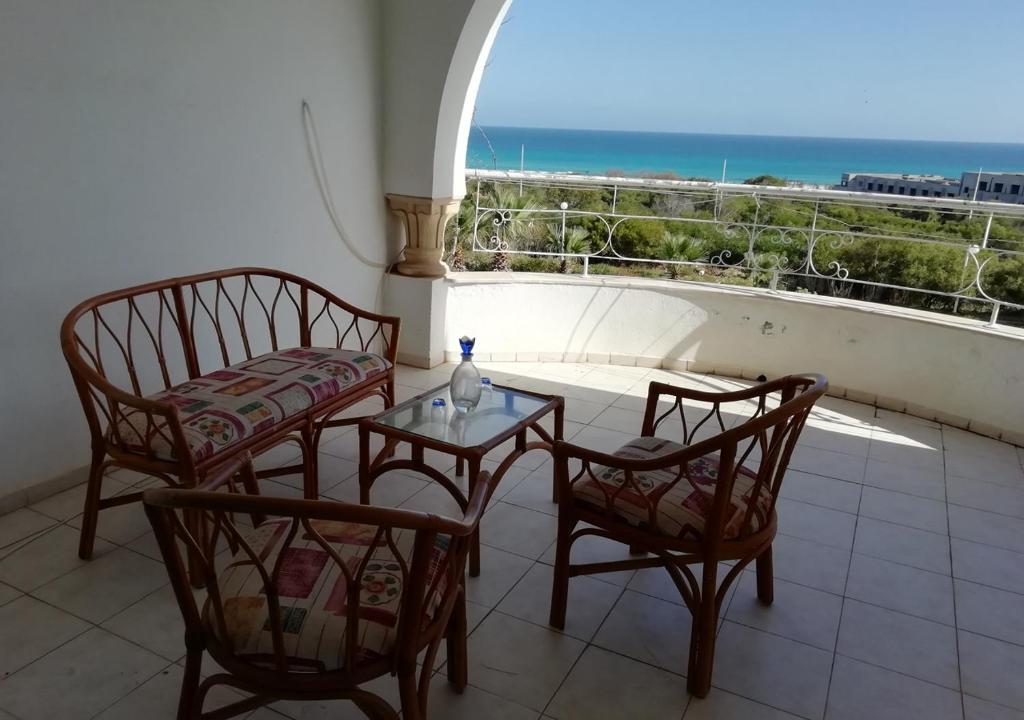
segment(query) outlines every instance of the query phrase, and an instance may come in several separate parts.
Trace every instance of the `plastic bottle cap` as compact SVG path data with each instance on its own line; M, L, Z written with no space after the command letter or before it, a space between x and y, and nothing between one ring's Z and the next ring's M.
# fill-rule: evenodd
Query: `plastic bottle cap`
M446 401L442 398L435 398L432 402L432 407L446 407Z
M492 380L488 377L481 377L480 381L482 385L492 385Z

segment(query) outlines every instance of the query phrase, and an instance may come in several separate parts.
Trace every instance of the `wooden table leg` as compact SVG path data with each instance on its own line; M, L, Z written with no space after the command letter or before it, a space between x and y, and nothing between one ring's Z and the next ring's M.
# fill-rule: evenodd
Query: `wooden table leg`
M469 573L471 577L477 577L480 573L480 529L478 525L473 535L470 546L469 569ZM468 483L468 488L467 497L472 497L479 473L482 460L478 457L472 457L469 462Z
M370 503L370 448L369 444L370 436L370 431L368 426L360 422L358 431L359 433L359 486L360 504L366 505Z
M455 471L456 477L462 477L465 472L465 462L462 456L457 456L456 461Z
M554 440L559 441L563 439L564 435L564 403L559 403L555 409L554 432ZM552 475L553 480L552 493L552 499L555 504L559 503L559 485L557 475L553 470Z

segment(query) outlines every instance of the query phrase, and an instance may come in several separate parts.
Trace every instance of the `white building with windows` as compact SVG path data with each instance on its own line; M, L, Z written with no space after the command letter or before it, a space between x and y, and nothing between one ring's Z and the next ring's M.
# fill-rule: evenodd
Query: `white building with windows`
M1024 204L1024 173L996 172L966 172L961 175L960 194L961 199L975 199L979 201L991 201Z
M959 197L961 184L958 180L938 175L926 175L887 173L843 173L841 182L837 189L862 192L869 192L927 197Z

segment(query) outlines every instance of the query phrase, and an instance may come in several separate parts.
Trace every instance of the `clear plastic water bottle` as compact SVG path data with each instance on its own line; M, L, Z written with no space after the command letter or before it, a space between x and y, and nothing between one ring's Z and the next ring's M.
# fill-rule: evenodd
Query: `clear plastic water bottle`
M475 342L475 338L464 336L459 340L462 351L462 362L458 365L453 373L450 383L450 393L453 406L458 413L466 413L472 411L479 404L481 397L481 378L478 370L472 362L472 353Z

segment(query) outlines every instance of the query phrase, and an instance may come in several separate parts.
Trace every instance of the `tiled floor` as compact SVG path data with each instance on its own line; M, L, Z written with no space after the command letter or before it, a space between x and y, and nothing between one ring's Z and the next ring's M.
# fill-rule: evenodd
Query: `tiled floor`
M470 689L455 697L439 675L430 704L433 719L559 719L894 718L1024 719L1024 454L1008 445L908 416L830 398L821 401L792 461L779 504L781 530L775 546L776 600L770 609L758 605L749 572L736 584L720 627L713 689L706 700L691 700L684 691L689 615L660 569L572 580L566 633L557 633L546 626L555 522L550 496L550 464L540 452L528 455L508 474L483 522L483 574L470 582ZM181 671L181 622L142 511L135 505L103 513L95 558L84 564L75 555L83 488L76 488L0 519L0 720L173 717ZM638 431L647 381L657 379L725 389L735 381L612 365L488 364L493 380L567 396L567 438L609 450ZM321 487L329 498L355 500L356 441L349 431L322 446ZM394 474L375 485L374 502L435 510L451 508L444 495L420 478ZM360 717L348 703L279 703L251 714L253 720ZM399 368L400 394L404 398L446 381L451 367L427 371ZM626 557L625 548L587 538L576 545L574 557L586 560ZM265 483L265 493L297 494L296 478ZM111 478L110 493L146 480L122 474ZM278 448L260 462L284 465L297 453ZM373 689L394 701L394 683L388 677L373 683Z

